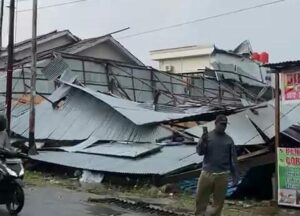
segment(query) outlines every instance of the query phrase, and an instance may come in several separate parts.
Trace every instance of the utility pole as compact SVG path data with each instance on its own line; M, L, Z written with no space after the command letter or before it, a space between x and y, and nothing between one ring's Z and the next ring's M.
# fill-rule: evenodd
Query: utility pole
M1 55L2 42L3 28L3 24L4 8L4 0L1 0L0 13L0 53Z
M275 160L276 158L275 164L276 168L275 166L276 191L275 195L276 200L278 200L278 180L279 182L278 175L278 158L277 153L278 155L278 149L280 145L280 78L279 71L276 71L275 76Z
M33 0L33 4L32 25L32 53L31 74L31 78L30 99L30 107L29 128L29 154L33 155L37 154L36 146L35 141L35 107L36 87L36 74L37 54L37 0Z
M15 8L15 0L10 0L10 5L9 28L8 49L8 53L7 72L6 91L6 110L8 125L7 130L10 135L11 116L11 112L12 94L12 81L13 73L14 53L14 28Z

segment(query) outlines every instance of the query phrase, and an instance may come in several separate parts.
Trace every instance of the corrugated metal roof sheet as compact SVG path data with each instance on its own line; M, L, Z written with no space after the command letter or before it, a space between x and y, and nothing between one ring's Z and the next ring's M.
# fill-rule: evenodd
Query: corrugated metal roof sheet
M69 69L69 67L67 63L60 57L56 57L58 58L54 58L47 66L42 69L42 72L47 79L49 80L53 80L60 76L65 70Z
M35 133L36 139L41 140L49 139L54 140L83 140L87 139L91 136L95 136L102 140L131 141L138 142L152 142L159 138L171 135L171 132L155 125L147 126L137 126L105 103L98 99L76 88L72 88L68 93L68 88L59 88L50 98L50 100L55 101L66 94L68 94L61 108L57 109L53 109L51 104L46 101L36 107L36 131ZM28 124L29 114L28 112L12 120L12 129L15 133L28 138Z
M287 61L275 63L271 63L263 65L263 67L267 67L278 70L282 70L291 68L296 67L300 67L300 60L295 60L293 61ZM277 71L269 71L272 72L279 72Z
M55 30L55 31L42 35L37 36L38 46L43 43L47 43L48 41L53 40L60 37L65 36L66 36L72 40L72 41L65 40L65 44L58 44L59 46L52 49L52 52L54 49L58 49L77 42L81 40L80 39L74 35L68 30L59 31ZM26 40L25 40L18 43L14 44L15 48L14 50L16 54L17 53L26 49L30 49L31 47L31 38ZM1 58L7 58L7 49L4 49L1 54ZM45 51L44 49L38 49L38 54ZM26 56L26 58L28 57L30 56ZM22 59L18 59L16 60L20 60ZM17 55L15 58L18 57ZM48 51L50 50L45 50Z
M45 34L39 35L37 36L37 40L43 40L57 35L66 34L78 41L80 40L77 36L73 35L69 30L63 30L61 31L55 30L53 31ZM17 43L15 43L15 47L17 47L23 45L27 43L29 44L33 41L32 40L31 38Z
M59 147L58 149L63 150L67 152L74 152L82 150L91 146L96 143L99 139L100 138L95 137L91 136L93 137L90 137L86 140L81 143L78 144L74 146L63 147Z
M82 153L86 153L99 155L103 155L119 157L137 158L150 153L155 152L160 150L162 146L160 145L149 143L129 143L109 142L111 143L107 143L99 144L96 146L88 148L78 151L78 152Z
M274 101L272 101L267 103L267 107L258 109L256 109L258 116L251 112L248 112L249 118L266 134L269 138L273 138L275 135L275 112ZM296 104L288 104L282 103L281 105L280 126L280 130L281 132L285 130L294 124L299 123L300 121L300 103Z
M143 104L119 98L114 97L104 94L100 93L88 88L72 84L66 83L68 85L85 92L100 100L108 105L114 109L128 119L137 125L141 125L158 123L165 122L173 120L181 120L193 117L204 115L208 113L212 113L215 111L210 111L209 107L202 107L202 110L198 109L196 113L176 113L158 112L151 109L147 109L145 105Z
M18 117L25 113L30 109L30 105L28 104L26 104L18 103L14 105L12 109L12 116L14 117Z
M293 125L293 126L282 132L285 135L289 137L299 143L300 143L300 126L298 125Z
M158 144L152 143L146 143L118 142L114 141L106 142L108 141L99 140L99 138L93 136L80 143L73 146L48 147L45 147L41 150L48 150L52 151L61 150L68 152L87 153L89 154L102 155L118 157L122 157L135 158L159 151L163 146Z
M228 119L229 123L226 130L226 133L231 136L235 143L235 145L252 145L261 144L265 143L265 142L259 134L252 123L251 123L247 117L247 111L244 111L239 113L228 116ZM193 128L186 130L186 132L195 136L201 137L202 135L202 126L198 126ZM204 125L207 126L209 131L213 130L215 127L215 122L213 121L206 124ZM253 139L256 138L258 139Z
M272 139L275 135L275 127L274 129L275 121L275 115L274 102L270 100L270 102L262 104L264 106L258 105L259 108L255 109L257 113L253 113L253 112L249 110L236 114L228 116L229 124L227 129L227 133L231 136L237 145L245 145L260 144L265 143L262 138L249 119L259 128L268 138ZM281 104L281 123L280 128L281 132L287 129L291 126L300 122L300 103L296 104ZM202 125L194 128L187 130L187 132L196 136L200 137L202 134ZM206 125L211 131L214 127L214 122L210 122Z
M39 155L32 156L32 159L49 163L70 167L94 171L114 173L125 174L155 174L162 175L170 173L182 168L201 163L204 158L195 154L189 157L187 157L195 152L195 146L189 146L182 145L178 146L164 146L161 151L157 153L144 158L136 159L123 158L79 153L57 152L40 152Z

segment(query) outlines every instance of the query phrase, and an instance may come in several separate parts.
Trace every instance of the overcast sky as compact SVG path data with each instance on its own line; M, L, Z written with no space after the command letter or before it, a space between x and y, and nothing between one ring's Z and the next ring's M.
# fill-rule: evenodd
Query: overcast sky
M255 51L269 51L272 62L300 59L300 49L299 45L300 29L298 23L300 19L300 0L287 0L276 4L228 16L191 24L172 29L141 35L135 37L120 39L121 43L146 64L152 64L149 54L149 50L197 44L216 44L219 48L232 49L246 38L250 40ZM131 29L113 36L117 38L157 28L193 20L259 4L271 2L275 0L88 0L83 2L40 10L38 16L38 34L46 33L56 29L60 30L68 29L77 36L84 38L99 36L126 27ZM31 11L17 14L17 41L31 37ZM72 1L74 0L39 0L39 6L43 6ZM18 10L30 9L32 5L32 0L19 0ZM5 9L4 40L7 41L7 25L8 9ZM4 0L8 6L9 0Z

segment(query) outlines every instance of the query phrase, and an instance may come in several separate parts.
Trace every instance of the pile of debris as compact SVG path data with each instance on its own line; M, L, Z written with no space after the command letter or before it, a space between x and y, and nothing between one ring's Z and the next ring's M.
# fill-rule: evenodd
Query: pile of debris
M165 140L173 135L175 130L164 125L166 123L186 121L193 119L200 119L204 116L211 119L216 112L209 107L203 107L199 109L178 108L177 112L169 111L165 107L163 111L155 111L153 107L97 92L77 84L62 82L62 86L36 108L36 130L35 134L37 141L45 143L38 155L31 157L35 160L79 169L108 173L134 175L162 176L184 170L195 169L203 159L195 155L189 157L195 150L194 146L176 143L158 143L159 140ZM28 138L28 126L27 121L29 113L25 112L12 120L12 131L20 137ZM189 135L189 143L194 141Z
M185 128L189 125L197 125L198 121L205 119L214 119L221 111L214 107L204 106L196 108L180 107L170 109L166 106L161 106L157 109L144 103L139 103L123 99L119 97L105 94L89 89L78 82L70 83L60 80L61 86L49 97L36 107L36 139L44 144L41 148L39 154L31 158L37 161L60 165L72 168L97 172L107 175L134 176L138 175L159 178L160 184L188 177L191 172L195 175L200 172L201 163L203 158L195 154L195 145L202 132L203 125L212 130L214 126L213 121L189 128ZM265 156L269 154L273 154L270 147L274 136L274 106L272 101L257 105L247 105L244 109L238 108L229 110L232 114L228 116L229 123L227 132L234 140L239 152L239 159L244 167L245 172L252 167L274 162L274 158L266 157L269 160L254 164L249 163L254 158L257 163L257 156ZM295 113L300 113L300 105L283 105L282 110L282 132L293 130L289 127L300 121L300 116ZM23 114L13 116L12 131L20 137L28 138L28 123L29 113L25 111Z
M147 177L158 185L198 176L201 171L201 165L203 158L195 154L195 145L202 134L202 125L207 126L209 130L213 129L215 117L219 114L227 114L229 121L227 133L233 138L238 149L240 165L244 173L252 167L274 163L274 152L272 148L274 133L274 106L272 100L272 88L268 81L268 68L260 68L261 64L251 59L251 44L243 42L235 51L227 51L215 48L212 54L212 67L190 74L170 74L144 65L110 35L84 40L79 39L67 31L51 33L38 38L43 43L49 40L69 41L61 47L50 47L47 52L40 52L38 56L38 66L36 120L35 138L39 144L39 154L31 158L36 161L97 173L106 176L116 175L122 177ZM29 41L17 45L20 55L15 63L13 92L16 99L13 108L12 130L15 136L26 142L29 136L28 83L30 76L30 57L21 55ZM299 143L299 106L283 104L281 133ZM109 60L101 50L102 45L111 46L117 58ZM1 79L0 94L5 92L5 76ZM93 53L100 54L94 57ZM94 52L97 48L101 51Z

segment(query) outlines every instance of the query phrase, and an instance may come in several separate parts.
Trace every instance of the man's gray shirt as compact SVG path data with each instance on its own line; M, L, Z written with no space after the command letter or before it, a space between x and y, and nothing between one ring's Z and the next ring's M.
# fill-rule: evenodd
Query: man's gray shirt
M203 170L212 173L220 173L230 171L233 175L237 175L236 163L237 161L237 156L233 141L231 137L225 133L224 134L220 134L215 131L208 132L208 138L206 143L200 140L197 146L197 151L199 155L204 155L204 159L202 167Z

